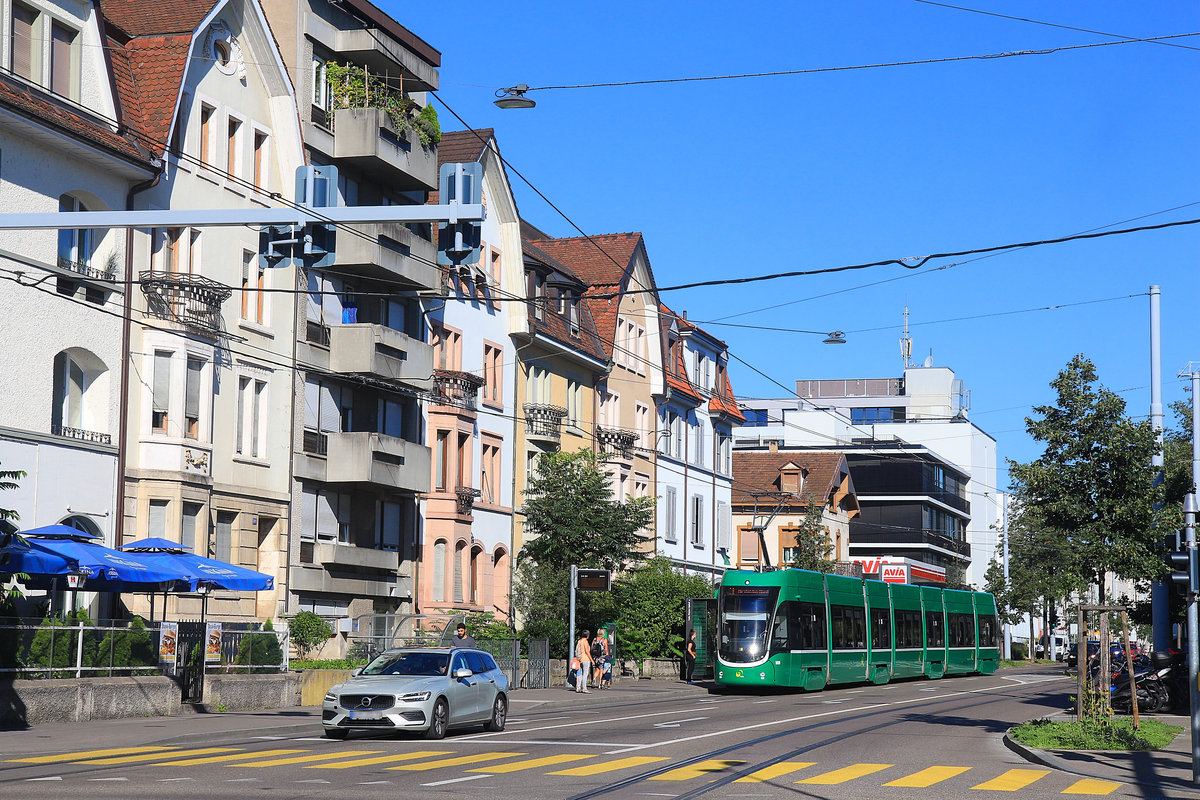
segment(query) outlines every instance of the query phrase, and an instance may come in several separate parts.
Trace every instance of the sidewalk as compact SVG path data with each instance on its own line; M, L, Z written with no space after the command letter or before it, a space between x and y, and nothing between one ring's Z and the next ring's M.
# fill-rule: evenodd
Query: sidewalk
M1154 719L1184 728L1165 750L1143 752L1111 751L1039 750L1024 746L1005 735L1005 745L1029 761L1054 769L1074 773L1086 777L1151 788L1186 790L1200 793L1200 785L1192 782L1192 755L1189 717L1156 715Z
M14 757L105 748L117 748L164 744L183 745L207 736L244 733L250 735L267 731L272 735L321 735L321 709L314 706L240 712L212 713L189 713L168 717L111 719L77 723L51 723L23 729L0 729L0 760ZM679 681L661 680L646 681L630 678L618 681L611 690L592 689L588 694L576 693L564 686L545 689L521 689L510 692L510 716L515 717L532 712L610 707L616 704L687 696L708 697L707 686L685 684ZM186 733L179 732L186 723Z

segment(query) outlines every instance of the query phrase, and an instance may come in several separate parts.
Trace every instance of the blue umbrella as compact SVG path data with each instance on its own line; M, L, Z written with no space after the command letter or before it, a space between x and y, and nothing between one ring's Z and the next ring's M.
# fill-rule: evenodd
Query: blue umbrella
M150 538L120 546L122 552L135 553L144 560L186 575L190 590L195 591L200 584L228 590L249 591L269 590L273 588L273 577L253 570L186 552L188 548L178 543L159 538Z
M56 525L22 532L32 549L57 556L75 563L79 572L87 577L87 589L94 591L151 591L168 589L178 582L187 580L188 576L163 564L152 563L138 556L118 551L81 539L94 536L66 526ZM42 577L54 577L55 573L42 573Z
M60 555L36 549L17 534L8 546L0 549L0 574L21 573L32 575L41 575L60 576L79 571L76 563Z

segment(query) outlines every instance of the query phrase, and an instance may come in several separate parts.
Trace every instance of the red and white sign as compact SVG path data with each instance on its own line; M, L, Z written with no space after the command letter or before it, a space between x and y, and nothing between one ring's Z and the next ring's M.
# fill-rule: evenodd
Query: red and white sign
M946 574L944 568L905 558L893 558L863 557L850 560L861 564L865 575L877 576L881 581L898 584L905 583L946 584Z

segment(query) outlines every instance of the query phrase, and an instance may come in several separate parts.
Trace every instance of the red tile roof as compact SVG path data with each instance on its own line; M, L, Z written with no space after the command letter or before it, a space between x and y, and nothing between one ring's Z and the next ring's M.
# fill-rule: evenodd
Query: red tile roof
M722 415L728 417L737 422L745 423L745 418L739 407L732 391L730 379L726 370L722 387L718 387L718 392L709 400L709 415Z
M781 492L781 469L791 463L807 471L802 494L804 506L819 498L826 501L850 473L843 453L828 451L759 451L733 450L733 479L732 502L734 506L752 506L755 502L752 492ZM773 501L759 499L759 506L769 503Z
M438 164L439 170L442 165L448 163L469 163L477 161L481 156L489 141L494 138L494 129L487 128L471 130L443 132L441 140L438 146Z
M191 33L185 35L144 37L129 41L124 47L132 78L129 97L122 96L122 103L135 102L140 110L143 141L147 147L160 154L167 150L177 99L180 92L192 39Z
M570 331L569 321L557 312L556 307L548 303L540 320L534 316L532 303L528 305L528 322L531 331L548 337L564 346L578 351L601 362L608 362L609 354L597 329L596 322L586 302L580 302L579 307L579 335L573 335ZM579 281L566 268L535 246L526 241L523 245L525 257L541 263L552 270Z
M130 37L153 36L164 36L172 34L192 34L215 5L214 0L155 0L151 2L144 0L100 0L101 10L109 27L117 27Z
M659 303L659 315L663 353L662 358L667 386L672 389L673 393L681 394L686 398L692 400L694 405L700 405L702 398L688 376L683 344L679 343L674 351L674 359L671 355L669 331L673 323L681 330L686 330L692 327L690 322L677 315L664 304Z
M89 144L102 148L147 167L151 166L151 157L147 151L139 148L131 136L118 133L108 123L92 118L51 94L0 73L0 105Z

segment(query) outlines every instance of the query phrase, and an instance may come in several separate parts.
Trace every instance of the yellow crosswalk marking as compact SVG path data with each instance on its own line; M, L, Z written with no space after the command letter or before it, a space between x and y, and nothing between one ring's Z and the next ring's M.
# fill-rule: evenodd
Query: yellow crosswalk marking
M85 760L76 762L82 764L97 765L126 764L160 760L166 758L180 758L221 753L238 752L239 748L212 747L166 753L159 752L146 754Z
M860 763L797 781L798 784L833 785L842 783L889 768L893 764L882 764Z
M526 755L526 753L512 752L502 752L498 753L488 753L468 755L412 764L408 764L385 768L389 770L421 771L459 765Z
M942 781L958 775L972 768L969 767L933 766L899 779L884 783L883 786L905 787L912 788L925 788Z
M650 780L661 781L687 780L728 769L745 763L745 761L737 760L704 760L688 766L678 768L650 778Z
M733 782L764 782L814 765L817 762L780 762L752 773Z
M584 754L564 754L510 763L472 769L467 772L508 773L545 766L595 757Z
M244 767L270 767L306 763L316 761L324 761L357 756L373 755L386 751L341 751L332 753L310 754L296 757L272 759L247 763L230 764L229 766ZM261 756L261 753L254 753L253 756Z
M192 758L155 764L154 766L188 766L256 758L260 757L289 755L308 752L302 749L278 749L261 751L237 753L225 755Z
M82 751L43 756L14 759L8 761L15 763L53 763L91 757L113 756L139 753L168 751L178 749L173 747L153 746L141 746L137 747L115 748L98 750Z
M970 788L972 789L1002 791L1015 791L1023 788L1035 782L1048 774L1050 770L1011 769L993 779Z
M639 766L664 760L668 760L668 757L630 757L622 759L572 768L546 773L550 775L587 776Z
M454 751L415 751L410 753L357 759L330 764L317 764L306 767L308 769L346 769L385 763L414 760L421 758L451 754Z
M1095 779L1081 779L1074 784L1063 791L1062 794L1074 794L1107 795L1111 793L1122 785L1119 783Z

